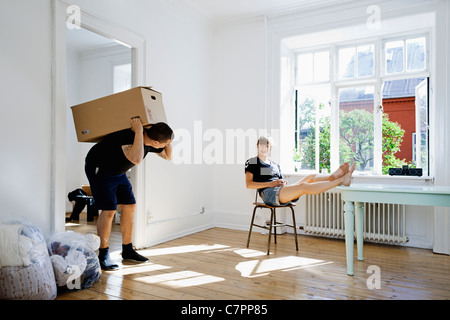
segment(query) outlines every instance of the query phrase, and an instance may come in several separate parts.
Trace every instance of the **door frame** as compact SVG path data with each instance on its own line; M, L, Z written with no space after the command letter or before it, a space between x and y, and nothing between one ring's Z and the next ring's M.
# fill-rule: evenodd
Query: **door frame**
M66 32L68 12L72 12L70 4L62 0L52 0L52 66L51 75L52 79L51 128L51 165L50 208L52 219L51 232L61 232L65 230L65 208L66 188L65 184L66 158L66 88ZM112 39L132 49L132 87L145 86L146 64L146 42L145 38L133 32L99 17L80 9L80 27L89 30L107 38ZM137 203L134 222L133 244L139 248L144 245L145 237L145 223L136 223L140 221L145 221L145 165L135 166L133 188Z

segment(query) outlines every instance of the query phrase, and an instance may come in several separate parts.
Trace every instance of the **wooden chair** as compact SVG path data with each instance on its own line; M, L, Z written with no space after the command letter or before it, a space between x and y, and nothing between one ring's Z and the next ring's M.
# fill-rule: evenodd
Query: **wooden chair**
M273 206L267 205L262 202L258 202L257 199L258 195L258 191L256 191L256 195L254 204L255 206L253 212L249 233L247 243L247 248L249 247L250 239L253 226L269 230L268 243L267 255L271 254L270 253L270 245L271 243L272 227L274 231L274 243L277 244L277 234L276 229L282 227L290 227L294 229L296 249L298 252L298 243L295 218L295 213L293 207L295 207L295 204L291 203L285 205L279 206ZM258 208L266 208L271 210L270 226L262 226L254 223L255 215ZM289 225L285 223L281 223L276 221L276 208L290 208L292 213L292 217L293 225Z

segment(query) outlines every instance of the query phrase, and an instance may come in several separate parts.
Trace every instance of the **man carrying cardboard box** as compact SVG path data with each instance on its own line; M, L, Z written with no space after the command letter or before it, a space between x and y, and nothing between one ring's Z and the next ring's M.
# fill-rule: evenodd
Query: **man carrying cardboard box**
M122 207L120 221L122 236L122 258L143 262L148 261L148 259L138 254L132 246L133 217L136 205L136 201L133 194L132 187L125 173L134 166L142 162L148 152L155 153L167 160L171 160L172 156L171 143L173 139L173 131L166 123L160 122L153 125L149 129L144 129L141 120L134 117L131 121L131 129L126 129L110 134L91 148L86 157L85 170L95 202L97 209L101 210L97 223L97 229L100 239L99 260L103 270L116 270L119 266L109 257L109 242L112 221L118 204Z

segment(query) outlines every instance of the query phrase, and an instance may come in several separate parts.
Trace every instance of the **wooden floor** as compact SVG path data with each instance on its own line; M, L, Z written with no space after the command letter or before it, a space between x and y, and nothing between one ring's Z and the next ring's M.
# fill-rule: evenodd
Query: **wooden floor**
M149 263L140 263L122 262L120 254L121 238L119 226L114 224L111 246L112 256L121 268L117 271L103 272L101 279L90 288L83 290L59 294L57 300L112 300L116 299L135 300L195 300L199 299L216 300L232 300L249 299L253 300L336 299L340 300L355 299L400 299L404 300L417 299L450 299L450 256L434 254L430 250L400 247L366 243L364 247L365 261L354 261L354 276L346 276L345 251L345 241L298 235L299 251L295 251L294 235L289 234L279 235L277 246L272 245L272 253L266 256L267 236L257 232L253 232L249 250L246 248L247 232L217 228L207 230L139 251L143 255L149 258ZM380 271L380 289L368 289L367 282L372 273L368 275L367 268L372 265L378 266ZM87 223L81 219L80 225L70 224L65 228L83 233L96 233L95 223Z

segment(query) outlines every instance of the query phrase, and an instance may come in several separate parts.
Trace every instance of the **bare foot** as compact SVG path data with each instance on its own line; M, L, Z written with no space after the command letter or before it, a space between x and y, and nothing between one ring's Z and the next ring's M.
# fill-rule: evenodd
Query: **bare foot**
M355 168L355 164L357 163L353 163L352 167L350 169L343 177L343 179L341 185L348 186L350 186L351 182L351 178L354 170Z
M350 163L346 162L340 166L334 173L330 175L329 180L330 181L332 181L344 176L344 175L348 173L349 169L349 164Z

